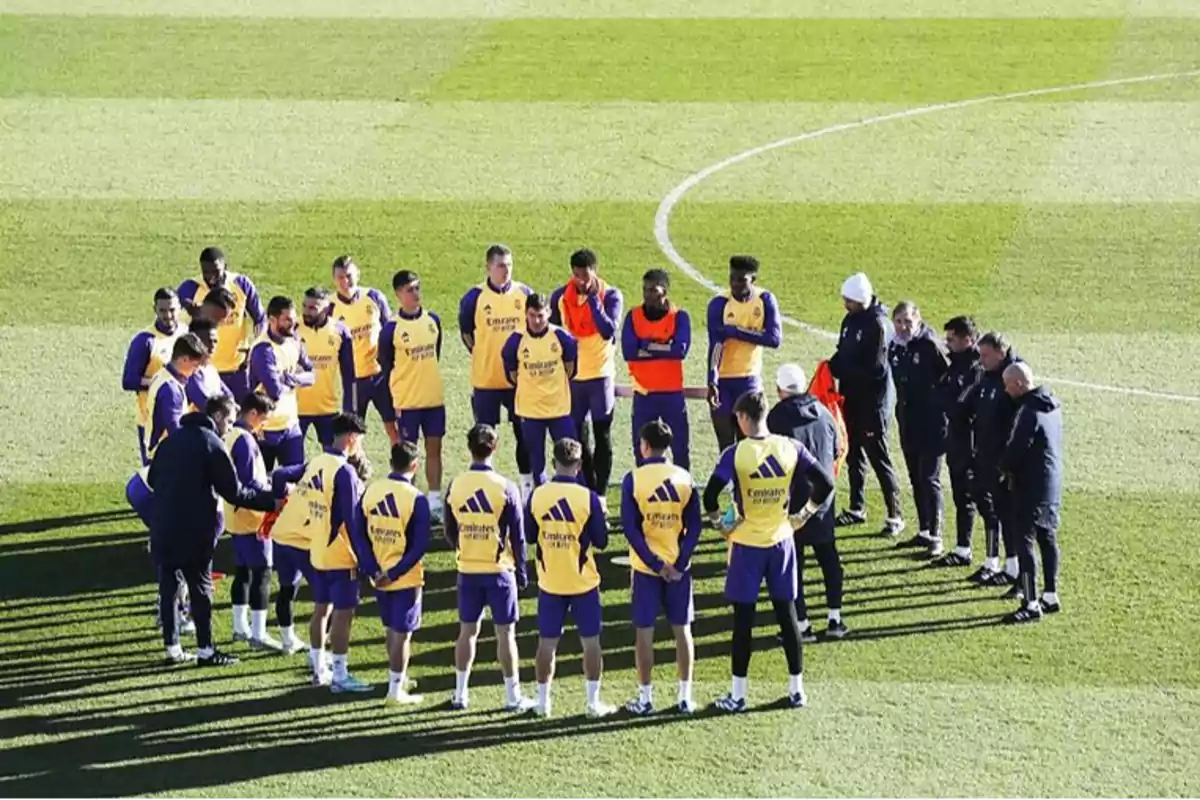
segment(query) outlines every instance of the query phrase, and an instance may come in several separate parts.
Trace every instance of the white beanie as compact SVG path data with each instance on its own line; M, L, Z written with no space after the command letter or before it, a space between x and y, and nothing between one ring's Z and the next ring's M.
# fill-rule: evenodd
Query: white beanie
M842 297L860 303L865 306L869 304L874 294L873 288L869 279L865 273L860 272L852 275L843 282L841 290Z
M798 365L791 363L780 365L777 374L777 387L785 391L798 394L807 392L807 380L804 370Z

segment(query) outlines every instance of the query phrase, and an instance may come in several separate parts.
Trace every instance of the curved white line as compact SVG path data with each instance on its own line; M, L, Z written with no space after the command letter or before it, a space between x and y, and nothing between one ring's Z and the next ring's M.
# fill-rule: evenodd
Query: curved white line
M669 233L669 217L674 208L686 194L706 179L727 168L772 151L830 135L873 126L888 122L981 105L1048 95L1181 78L1200 77L1199 70L1138 76L993 95L920 107L833 125L782 139L738 153L688 176L664 197L655 213L654 236L660 249L672 264L692 280L716 294L724 289L706 277L682 256L671 241ZM1200 402L1200 396L1164 392L1071 380L1046 378L1051 382L1097 391L1126 394L1157 399L1193 402ZM784 323L825 339L836 340L838 334L783 314Z

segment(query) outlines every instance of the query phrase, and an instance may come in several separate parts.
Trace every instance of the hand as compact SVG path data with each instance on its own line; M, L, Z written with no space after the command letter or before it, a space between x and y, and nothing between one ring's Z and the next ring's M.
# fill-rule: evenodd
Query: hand
M599 279L593 276L589 281L587 292L588 296L596 296L599 291Z
M386 573L381 570L379 570L372 578L373 583L376 588L385 588L393 582L388 578Z
M672 564L664 564L663 568L659 571L660 576L665 580L669 582L677 582L683 577Z
M528 576L525 574L519 574L515 576L516 585L519 592L523 592L528 588L529 584Z
M718 386L715 384L710 384L708 390L707 401L711 409L715 410L720 407L720 402Z

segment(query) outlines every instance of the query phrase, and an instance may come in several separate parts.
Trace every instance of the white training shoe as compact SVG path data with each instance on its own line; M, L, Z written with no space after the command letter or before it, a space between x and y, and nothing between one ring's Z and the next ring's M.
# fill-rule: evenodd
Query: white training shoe
M534 709L538 703L532 698L520 696L514 701L506 700L502 708L506 711L517 713L524 713Z
M394 707L421 704L424 700L424 696L411 694L406 691L402 691L394 696L390 696L385 699L385 707Z
M282 647L281 652L285 655L292 655L299 652L308 650L308 645L297 638L294 637L283 639L281 643Z
M269 633L257 638L252 637L248 639L251 649L269 651L279 653L283 653L283 643L273 637Z
M234 643L243 642L249 642L251 639L249 632L245 631L235 630L232 634L232 640Z
M545 705L535 702L531 713L540 718L547 718L551 716L551 708L549 705Z
M601 701L597 701L587 706L585 713L588 719L597 719L609 716L616 713L618 711L617 707Z
M312 685L315 687L330 687L332 684L332 672L328 670L320 670L312 674Z

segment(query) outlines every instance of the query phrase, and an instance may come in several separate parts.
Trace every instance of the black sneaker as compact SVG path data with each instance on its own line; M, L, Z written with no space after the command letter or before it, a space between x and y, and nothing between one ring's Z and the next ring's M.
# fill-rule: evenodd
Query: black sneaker
M981 585L987 586L998 587L1008 586L1016 583L1016 578L1010 575L1005 571L992 572L986 579L981 581Z
M867 518L865 512L847 509L836 517L835 522L835 527L847 527L866 523Z
M1039 607L1023 607L1007 615L1003 619L1004 624L1023 624L1041 621L1043 614L1043 610Z
M1019 583L1015 583L1002 595L1002 599L1010 600L1014 599L1024 601L1023 591Z
M850 631L843 621L839 620L830 620L825 631L825 638L841 639L848 635Z
M919 533L911 538L899 541L894 545L898 549L914 549L919 548L929 550L933 545L935 540L923 533Z
M197 665L203 667L226 667L233 666L239 663L239 657L214 649L210 655L206 656L197 656Z
M979 585L991 585L987 582L996 574L993 570L986 566L981 566L966 579L970 582Z
M1061 604L1058 602L1050 603L1043 599L1040 602L1040 606L1044 614L1053 614L1061 612Z
M818 635L815 628L811 624L800 632L800 642L803 644L812 644L818 642Z
M970 558L963 556L956 552L951 551L930 562L930 566L939 568L964 567L970 566L972 562Z

